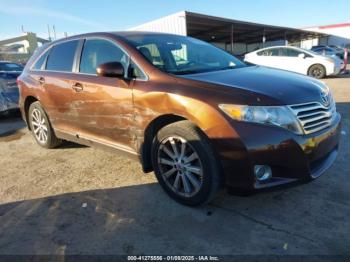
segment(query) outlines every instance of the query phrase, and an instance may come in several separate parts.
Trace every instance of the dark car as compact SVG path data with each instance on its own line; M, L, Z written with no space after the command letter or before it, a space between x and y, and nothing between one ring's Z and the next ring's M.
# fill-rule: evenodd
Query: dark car
M328 87L320 81L298 74L257 66L249 66L222 50L202 41L193 38L168 34L136 32L120 32L116 33L94 33L75 36L53 42L38 51L30 60L18 80L20 88L20 107L23 116L39 145L46 148L58 147L64 139L87 145L103 147L124 153L139 160L145 173L154 171L159 182L165 191L178 202L189 205L197 205L210 200L223 184L235 190L250 192L300 180L307 181L316 178L325 172L335 160L338 149L341 116L336 112L335 103Z
M344 56L345 50L342 48L337 47L333 46L334 47L328 46L315 46L311 48L311 50L317 53L328 56L336 56L340 58L342 60L344 60Z
M8 112L14 109L18 109L19 91L16 81L17 77L20 75L23 70L23 66L19 64L10 62L0 61L0 113L3 114Z

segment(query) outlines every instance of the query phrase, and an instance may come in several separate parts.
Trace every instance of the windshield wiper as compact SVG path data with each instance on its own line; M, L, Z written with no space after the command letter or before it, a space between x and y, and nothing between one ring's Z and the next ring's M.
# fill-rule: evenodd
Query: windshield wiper
M232 69L236 69L238 67L236 66L229 66L225 67L216 69L219 71Z
M171 72L171 70L169 73L177 75L193 74L204 72L206 71L192 70L184 70L182 71L175 71Z
M193 70L193 69L178 71L171 71L167 73L171 73L177 75L193 74L200 73L210 72L219 71L233 69L239 68L239 66L226 66L228 67L216 68L211 68L200 70Z

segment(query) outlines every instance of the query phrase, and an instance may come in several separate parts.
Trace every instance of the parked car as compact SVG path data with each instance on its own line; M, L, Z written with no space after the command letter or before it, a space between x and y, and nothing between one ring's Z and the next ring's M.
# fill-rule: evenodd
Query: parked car
M14 109L18 109L19 91L16 81L17 78L23 70L23 68L20 64L4 61L0 61L0 114L4 114Z
M344 47L342 47L338 45L329 45L329 47L333 49L337 52L343 52L344 51Z
M245 59L246 62L269 67L286 70L302 74L311 76L318 79L324 78L326 76L339 74L344 65L344 64L340 59L323 56L311 51L291 46L276 46L262 49L246 54Z
M344 48L342 48L335 46L315 46L311 48L312 51L322 55L329 56L337 57L342 60L344 60L344 55L345 51Z
M329 88L318 80L290 72L257 66L249 66L217 47L193 38L170 34L131 32L95 33L75 36L53 42L36 53L30 60L18 80L20 88L20 106L23 117L38 144L45 148L54 148L61 144L63 139L86 145L103 147L124 153L140 160L144 172L154 171L161 186L174 200L187 205L196 205L209 201L222 185L238 190L253 191L285 184L300 180L307 181L316 178L325 172L335 160L338 149L341 116L336 112L336 107Z

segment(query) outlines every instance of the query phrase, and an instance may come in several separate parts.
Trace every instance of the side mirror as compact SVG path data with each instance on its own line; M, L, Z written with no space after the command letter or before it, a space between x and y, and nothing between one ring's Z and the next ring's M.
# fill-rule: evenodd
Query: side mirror
M119 62L108 62L98 66L96 70L98 76L111 77L119 77L117 78L123 77L125 72L124 69L123 65Z
M304 53L300 53L298 56L298 57L303 59L306 58L306 57Z

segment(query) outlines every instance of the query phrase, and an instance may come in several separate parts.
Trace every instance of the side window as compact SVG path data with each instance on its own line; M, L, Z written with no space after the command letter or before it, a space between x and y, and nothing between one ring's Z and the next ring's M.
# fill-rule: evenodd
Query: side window
M272 49L268 49L258 52L257 55L260 56L279 56L279 49L277 48L270 48Z
M129 73L131 77L139 79L144 79L148 78L146 76L140 68L132 61L131 61L129 69L130 70Z
M281 51L281 56L290 57L298 57L299 53L300 54L302 53L297 50L289 48L282 48Z
M123 65L126 71L128 60L128 55L124 53L121 49L111 42L106 40L100 39L87 39L84 44L79 67L79 72L89 74L96 74L96 68L101 64L109 62L119 62Z
M47 52L40 56L40 57L36 62L33 67L34 70L44 70L45 66L45 62L48 55L49 50L48 52L47 50Z
M60 71L65 72L71 72L72 70L74 58L76 50L78 44L78 40L72 40L74 41L65 42L52 47L50 53L49 53L46 65L46 70Z

